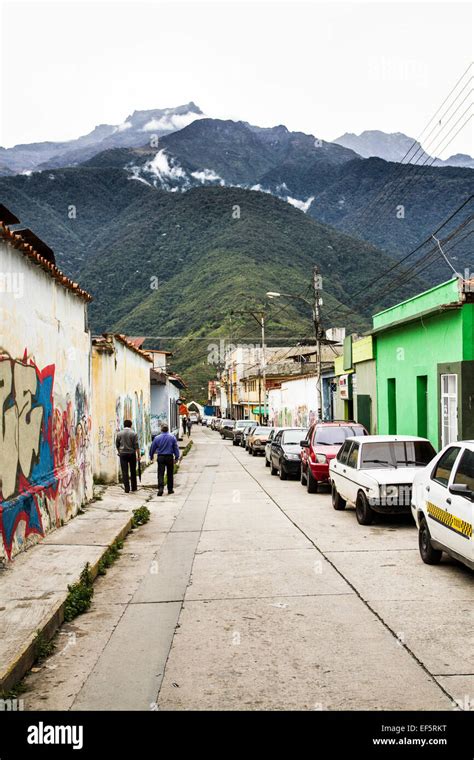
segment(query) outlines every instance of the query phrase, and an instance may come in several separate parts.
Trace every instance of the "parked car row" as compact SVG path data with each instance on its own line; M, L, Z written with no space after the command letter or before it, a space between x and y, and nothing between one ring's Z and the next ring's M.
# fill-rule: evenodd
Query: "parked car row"
M231 439L234 446L242 446L251 456L262 454L271 474L285 481L290 477L298 478L309 493L316 493L320 485L330 486L332 507L339 512L349 505L355 506L356 521L365 526L372 524L378 514L412 513L418 530L420 556L426 564L438 564L444 551L474 570L473 524L474 520L474 441L457 442L444 447L438 454L426 438L405 435L369 435L363 425L350 421L317 422L310 427L266 427L253 420L224 420L211 421L211 427L219 431L223 439Z

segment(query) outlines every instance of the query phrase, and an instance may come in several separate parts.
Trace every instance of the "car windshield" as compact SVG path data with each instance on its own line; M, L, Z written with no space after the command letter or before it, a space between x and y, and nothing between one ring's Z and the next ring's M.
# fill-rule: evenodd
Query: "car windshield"
M258 435L268 434L269 430L269 428L265 427L261 426L263 427L256 427L253 434Z
M363 443L362 447L361 463L360 467L364 469L377 469L389 467L395 468L402 467L413 467L418 466L423 467L430 462L436 453L432 445L427 441L396 441L392 442Z
M286 445L295 445L295 444L299 445L302 439L306 436L307 430L305 429L297 429L295 430L288 430L283 433L282 439L282 443Z
M347 438L353 436L360 436L365 435L365 429L361 426L357 425L347 426L323 426L317 427L316 432L315 443L323 445L342 445Z

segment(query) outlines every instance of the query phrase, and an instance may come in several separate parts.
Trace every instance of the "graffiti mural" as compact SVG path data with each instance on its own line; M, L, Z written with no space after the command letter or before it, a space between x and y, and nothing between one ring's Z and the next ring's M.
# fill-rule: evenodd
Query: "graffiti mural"
M116 431L122 429L124 420L131 419L134 430L138 433L140 449L144 454L151 439L151 426L150 415L145 407L143 393L142 389L139 394L136 391L133 398L129 395L119 397L116 402Z
M15 545L15 553L31 534L43 535L69 518L86 498L87 480L90 475L90 445L91 425L87 394L80 384L76 385L74 397L67 396L62 407L55 405L54 398L55 365L49 365L40 370L26 352L21 359L14 359L5 353L0 353L0 531L5 555L10 559Z

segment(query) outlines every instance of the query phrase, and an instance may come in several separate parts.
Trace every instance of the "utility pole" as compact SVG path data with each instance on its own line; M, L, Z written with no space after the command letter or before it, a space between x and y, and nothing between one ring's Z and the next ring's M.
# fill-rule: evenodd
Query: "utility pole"
M260 310L256 311L250 310L235 310L231 313L234 314L251 315L259 325L261 329L261 339L262 347L261 345L262 355L261 366L259 370L259 417L260 425L262 422L261 391L261 375L263 378L264 412L266 417L267 408L266 393L266 378L265 337L265 322L266 314L265 310Z
M321 310L322 300L321 296L322 284L322 278L320 274L317 265L313 266L313 292L314 298L313 315L313 319L315 331L317 358L316 396L317 398L317 420L322 421L323 417L322 410L323 404L322 381L322 374L321 343L324 333L321 323Z
M258 393L259 413L259 424L262 425L261 401L261 370L259 367L258 374Z
M295 300L300 300L312 308L312 315L315 334L317 358L316 361L317 368L316 379L316 396L317 420L321 421L323 417L322 369L321 345L325 340L325 335L321 320L321 307L323 302L321 297L322 285L322 278L319 272L317 265L313 265L313 272L312 282L313 294L313 302L299 295L272 291L267 291L267 297L272 298L276 298L283 297Z
M267 404L266 381L266 374L265 337L265 314L266 313L262 312L261 317L261 330L262 352L262 367L263 385L264 407L264 421L267 417ZM261 421L261 414L260 416L260 423ZM260 411L261 413L261 406Z
M230 412L228 416L232 420L233 404L233 365L231 360L233 347L232 317L232 311L229 316L230 320L230 343L231 353L228 354L228 359L229 363L228 368L228 376L230 395Z

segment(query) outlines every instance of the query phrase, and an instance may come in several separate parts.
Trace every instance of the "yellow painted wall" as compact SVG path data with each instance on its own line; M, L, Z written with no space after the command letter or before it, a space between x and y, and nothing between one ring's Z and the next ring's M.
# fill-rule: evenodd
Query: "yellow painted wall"
M93 346L92 357L92 377L93 463L94 478L101 482L117 482L119 472L119 459L116 452L115 441L116 432L122 428L125 419L131 419L135 430L138 434L142 458L147 459L149 446L151 442L150 415L150 362L114 338L112 343L115 353L109 354Z

